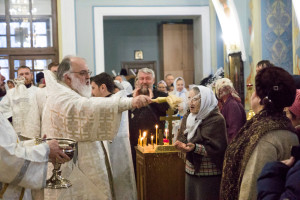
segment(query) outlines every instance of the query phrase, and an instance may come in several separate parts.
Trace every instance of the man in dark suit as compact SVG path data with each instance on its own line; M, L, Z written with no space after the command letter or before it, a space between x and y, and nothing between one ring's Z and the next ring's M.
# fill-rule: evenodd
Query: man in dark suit
M156 123L159 127L159 128L164 130L165 122L159 120L160 116L166 116L166 112L169 107L167 103L158 104L156 103L152 103L147 106L142 108L129 111L129 124L130 140L132 152L133 162L136 171L136 152L134 147L137 146L139 134L139 129L143 134L143 131L147 131L148 144L150 141L151 134L155 135L155 131L156 131L155 127ZM149 98L165 97L169 95L152 88L155 81L155 75L153 70L147 68L143 68L139 70L137 76L138 80L137 81L137 88L133 92L131 96L135 97L139 95L146 95L151 97Z

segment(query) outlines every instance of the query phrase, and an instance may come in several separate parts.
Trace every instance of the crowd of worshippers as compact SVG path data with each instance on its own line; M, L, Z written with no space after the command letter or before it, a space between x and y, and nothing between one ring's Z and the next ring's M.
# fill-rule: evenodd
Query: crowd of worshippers
M63 163L70 160L59 147L56 140L34 146L26 146L25 142L36 137L43 137L43 133L50 137L63 137L77 140L79 148L76 166L86 178L90 180L98 190L92 191L83 189L79 195L89 193L89 199L137 199L136 182L136 153L134 147L138 145L139 130L145 129L155 133L155 125L166 127L165 122L158 119L165 115L170 106L166 103L151 103L151 99L170 95L174 95L182 99L173 114L181 116L174 140L174 146L182 153L185 164L185 199L190 200L281 199L300 199L300 91L297 87L295 76L265 60L258 62L256 67L255 88L249 101L255 115L247 121L242 99L235 89L231 80L220 76L210 84L203 81L198 85L186 86L184 78L166 74L163 80L157 80L153 69L141 68L136 75L129 75L125 69L121 70L120 74L114 77L104 72L91 77L85 59L71 56L63 59L61 63L50 63L47 71L36 74L37 88L33 83L33 76L29 67L23 66L18 68L16 80L6 80L1 74L0 95L2 99L0 103L0 150L1 158L7 155L8 159L0 159L0 182L2 182L0 198L19 199L24 187L23 199L30 199L39 192L34 191L45 186L46 177L29 173L51 160L55 159ZM74 117L78 113L84 113L90 121L85 120L78 128L73 122L61 123L62 116ZM93 166L86 161L89 153L95 157ZM10 172L14 175L7 175L14 163L20 164ZM26 180L28 175L39 181L33 182ZM27 162L28 174L22 171ZM100 127L105 124L114 124L108 128ZM107 150L102 141L109 141ZM108 155L110 164L104 159L100 159ZM83 134L78 134L77 129L85 130ZM108 110L114 114L115 118L107 114ZM31 152L33 156L19 152ZM13 151L9 145L15 146ZM94 175L100 171L102 175Z

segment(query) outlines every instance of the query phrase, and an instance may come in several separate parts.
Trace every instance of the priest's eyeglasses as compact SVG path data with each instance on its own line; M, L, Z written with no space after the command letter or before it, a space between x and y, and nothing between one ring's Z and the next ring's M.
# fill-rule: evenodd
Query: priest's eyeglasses
M83 70L79 72L69 72L72 73L77 73L81 76L85 76L85 77L92 74L92 71L89 71Z

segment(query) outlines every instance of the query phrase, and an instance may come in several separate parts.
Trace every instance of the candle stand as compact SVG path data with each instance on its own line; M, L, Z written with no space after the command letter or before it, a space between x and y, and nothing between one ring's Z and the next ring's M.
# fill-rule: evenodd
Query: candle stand
M156 199L163 200L183 200L185 192L185 166L184 162L178 155L178 151L171 149L175 146L167 145L156 145L155 147L156 152L152 150L148 151L148 147L144 148L140 146L136 147L136 158L137 176L137 180L138 200L152 200Z

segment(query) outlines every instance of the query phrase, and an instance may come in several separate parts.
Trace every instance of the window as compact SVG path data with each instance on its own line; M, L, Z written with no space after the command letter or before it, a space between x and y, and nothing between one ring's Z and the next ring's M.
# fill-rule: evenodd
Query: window
M8 57L3 57L5 56L1 57L0 58L0 64L1 68L0 69L1 69L1 73L6 79L7 81L9 78L9 64Z
M58 45L57 22L57 8L56 10L57 0L0 0L0 61L1 73L8 79L16 78L16 71L20 65L25 65L31 68L35 77L35 74L47 68L48 64L55 61L58 62Z

